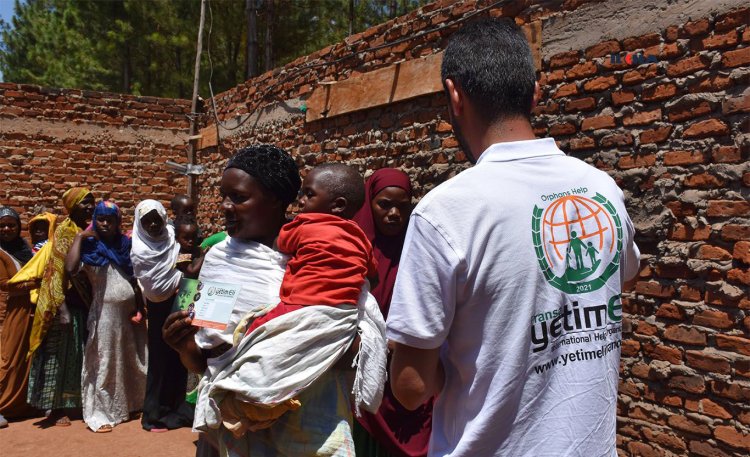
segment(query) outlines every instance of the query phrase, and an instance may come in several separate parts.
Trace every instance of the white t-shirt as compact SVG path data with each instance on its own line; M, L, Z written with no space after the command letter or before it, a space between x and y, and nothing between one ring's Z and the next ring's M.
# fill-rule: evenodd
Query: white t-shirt
M447 381L435 404L429 456L616 456L615 438L617 388L621 339L621 284L637 273L639 253L633 241L634 230L625 208L623 194L607 174L561 152L552 138L495 144L482 154L476 166L437 187L420 201L411 216L387 322L387 338L422 350L440 348Z
M196 344L202 349L213 349L225 343L232 344L234 331L237 325L246 314L279 302L279 293L288 258L289 257L257 242L247 242L231 237L227 238L213 246L206 254L199 277L203 281L215 281L242 285L227 328L222 331L202 327L195 335Z

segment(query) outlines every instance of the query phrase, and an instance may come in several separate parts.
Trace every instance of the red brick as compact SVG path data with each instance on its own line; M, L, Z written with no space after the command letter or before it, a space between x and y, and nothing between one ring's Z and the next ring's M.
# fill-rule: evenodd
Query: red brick
M621 47L619 43L615 40L612 40L599 43L586 49L585 54L586 59L592 59L598 57L602 57L617 53L621 51Z
M677 26L670 26L665 30L664 35L666 41L668 42L672 42L676 41L679 37L679 27Z
M579 61L579 56L577 51L569 51L556 54L550 58L550 68L557 68L569 66L574 64Z
M723 226L721 231L721 235L723 239L732 241L745 240L750 240L750 225L728 224Z
M706 441L695 440L691 440L689 444L689 450L693 453L701 457L731 457L730 455L721 450L710 443Z
M744 216L750 215L750 204L746 201L718 200L711 200L708 202L707 215L711 217L721 217Z
M553 114L557 113L559 108L559 104L555 102L549 101L544 104L540 104L536 105L532 113L535 115L548 114ZM443 120L440 125L442 126L443 123L445 123ZM450 127L450 123L446 123L449 127ZM438 128L438 132L443 133L445 132L441 132ZM448 130L449 133L452 130Z
M750 62L750 47L744 47L736 50L724 52L722 59L722 64L726 67L730 68L735 67L746 65Z
M666 328L664 332L664 338L675 342L693 345L706 345L706 335L703 331L690 327L686 327L675 325L673 325Z
M713 162L720 163L738 163L742 161L742 157L741 152L737 147L727 146L722 146L713 150L712 154L713 158Z
M737 449L742 449L746 451L750 451L750 434L745 433L731 426L720 425L715 428L714 432L714 436L717 440Z
M699 55L692 56L694 57L680 59L673 63L669 64L667 71L667 75L670 77L679 77L687 75L706 68L710 62L705 56Z
M729 76L721 75L711 75L697 81L688 83L690 88L690 93L715 92L725 90L732 86L732 80Z
M669 239L679 241L698 241L707 240L711 234L711 226L700 226L696 228L683 224L677 223L673 225L668 237Z
M548 84L556 84L565 80L565 74L564 70L555 70L546 74L546 78L545 83ZM542 85L544 84L539 84Z
M622 81L623 85L632 85L639 84L647 80L658 76L658 72L659 68L656 64L650 64L650 65L632 70L625 73L622 77Z
M594 98L590 97L583 98L570 100L565 103L565 112L582 111L590 111L596 107L596 103Z
M701 174L691 175L684 179L683 183L686 187L697 188L713 188L722 187L725 185L725 181L715 176L708 173L699 173Z
M746 241L739 241L734 244L733 257L735 259L745 263L746 264L750 264L750 242Z
M635 99L635 95L633 92L625 91L617 91L611 93L612 102L614 106L618 106L629 103Z
M663 303L658 309L656 313L656 317L678 320L684 320L685 314L683 310L679 307L672 303Z
M644 426L643 433L647 442L653 443L673 449L681 451L685 451L687 447L684 440L672 433L661 431L656 431Z
M716 395L738 401L746 402L750 400L750 387L747 383L735 382L730 382L718 380L714 380L710 382L711 387L711 391Z
M698 101L698 102L682 104L669 108L669 120L672 122L679 122L708 114L712 111L711 105L706 101Z
M750 286L750 272L746 269L735 268L727 272L727 280L737 283L740 283L745 285Z
M657 157L653 154L649 154L647 155L629 155L623 156L619 159L618 164L618 168L623 169L641 168L646 167L650 167L654 165Z
M667 166L678 166L705 163L706 159L704 153L700 151L669 151L664 154L663 163Z
M646 89L644 89L641 95L642 100L647 101L657 101L662 100L673 97L677 92L677 85L670 83L653 86Z
M697 422L683 415L674 415L669 417L668 423L671 427L691 433L699 435L710 436L712 430L707 425Z
M722 311L708 309L694 315L692 323L696 325L724 329L730 328L734 325L734 321L730 318L728 314Z
M615 127L615 118L611 115L602 115L597 117L587 118L584 119L582 125L582 130L586 131L589 130L594 130L606 128L610 128Z
M746 355L750 355L750 340L742 337L720 334L715 335L716 343L718 348Z
M683 30L686 35L692 37L707 34L710 28L708 19L701 19L701 20L689 22L683 25Z
M731 364L726 358L706 352L693 350L689 350L685 352L687 365L707 372L722 374L729 374L731 370Z
M563 123L558 123L551 126L549 130L549 135L555 137L553 136L569 135L575 133L577 129L574 125L568 122Z
M628 357L632 357L637 355L640 349L640 342L633 340L627 340L623 339L622 342L621 351L623 356Z
M627 116L623 118L623 126L642 125L649 124L660 120L662 115L661 109L655 109L655 110L644 112L637 112L631 115Z
M707 49L717 49L735 46L738 42L738 34L736 30L732 30L725 33L715 33L708 37L701 40L701 44L702 48Z
M597 67L596 63L592 61L588 61L580 64L575 65L568 70L565 74L566 79L571 80L580 79L586 77L595 75L597 72Z
M695 273L689 268L683 264L668 264L670 265L660 263L656 267L656 277L667 279L689 279L695 277Z
M666 141L669 136L671 132L672 128L671 126L664 126L642 132L639 136L640 144L658 143Z
M632 145L634 140L631 134L627 133L618 133L614 134L611 134L604 137L599 141L599 145L605 148Z
M575 138L570 141L570 148L575 151L583 150L587 149L591 149L595 147L595 143L593 139L589 137L584 137L580 138Z
M627 447L630 455L640 457L662 457L663 453L660 452L648 444L642 442L636 441L632 441L628 443Z
M583 84L583 89L588 92L597 92L605 90L617 84L617 78L614 76L601 76L591 80Z
M578 89L575 83L571 83L567 84L562 84L556 91L552 97L555 98L568 97L566 96L574 95L578 93Z
M644 346L644 353L653 359L662 360L678 365L682 363L682 351L676 348L663 345L649 345Z
M683 131L683 138L700 138L722 136L726 135L730 133L729 128L724 122L718 119L710 119L702 121L696 122L692 124Z
M733 11L721 15L716 18L714 27L716 31L721 32L736 28L744 24L750 23L750 9L747 8Z
M733 114L741 112L750 112L750 91L746 91L744 94L733 97L729 97L724 100L722 104L722 113L725 115Z
M661 35L658 33L652 33L650 34L644 35L636 37L630 37L623 40L623 46L624 50L629 51L634 51L640 49L642 49L659 44L661 41Z

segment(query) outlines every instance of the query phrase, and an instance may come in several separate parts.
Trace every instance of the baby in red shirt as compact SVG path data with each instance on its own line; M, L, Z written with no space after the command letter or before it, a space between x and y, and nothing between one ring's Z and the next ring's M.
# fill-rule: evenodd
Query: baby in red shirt
M350 220L365 202L364 179L354 168L340 163L327 163L316 167L308 173L303 181L299 199L300 213L293 221L283 226L277 239L278 250L290 256L280 290L280 303L266 314L255 319L248 328L246 334L276 317L309 305L356 305L363 285L366 278L377 278L377 266L370 241L358 225Z

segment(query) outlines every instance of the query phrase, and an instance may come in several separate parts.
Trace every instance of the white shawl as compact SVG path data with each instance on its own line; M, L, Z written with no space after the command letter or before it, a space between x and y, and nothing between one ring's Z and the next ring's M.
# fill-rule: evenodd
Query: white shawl
M144 295L150 302L160 302L166 300L178 289L182 274L175 266L179 253L180 246L175 240L174 228L166 224L166 211L162 204L154 200L144 200L138 204L135 210L134 225L132 240L131 259L135 276L138 280ZM142 226L141 218L155 209L165 224L161 234L157 237L150 236Z
M195 413L194 430L205 431L218 428L222 422L219 405L227 393L234 392L237 399L251 403L273 406L292 398L312 384L345 353L358 332L362 342L360 352L355 362L357 369L352 392L355 398L355 408L358 415L360 406L373 413L377 412L381 402L386 375L386 354L385 323L376 301L365 285L357 307L346 305L339 306L311 305L274 318L243 338L238 345L218 358L210 360L209 366L200 384Z

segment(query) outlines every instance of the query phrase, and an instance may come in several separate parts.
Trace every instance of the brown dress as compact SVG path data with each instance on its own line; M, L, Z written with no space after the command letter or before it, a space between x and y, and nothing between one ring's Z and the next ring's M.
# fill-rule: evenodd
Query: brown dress
M4 322L0 331L0 414L7 417L22 417L34 415L36 411L27 404L27 386L31 363L26 357L29 347L29 338L33 321L33 315L34 307L30 301L28 290L19 290L6 283L20 269L20 265L6 252L0 249L0 304L4 304L6 309Z

